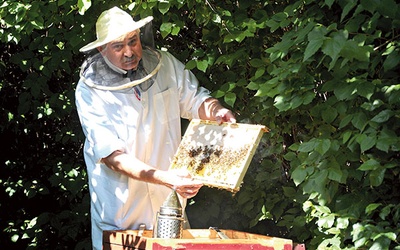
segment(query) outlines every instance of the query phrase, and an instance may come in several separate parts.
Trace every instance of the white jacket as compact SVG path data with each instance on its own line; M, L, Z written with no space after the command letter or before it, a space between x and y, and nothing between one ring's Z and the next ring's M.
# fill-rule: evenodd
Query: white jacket
M167 170L181 140L181 130L180 117L189 119L198 118L198 110L202 102L209 97L209 91L198 86L198 81L190 71L184 69L184 65L167 52L160 52L162 65L155 78L154 84L145 92L136 87L120 91L109 91L94 89L83 82L88 79L97 79L103 86L110 79L120 79L108 84L115 85L120 80L121 74L107 67L104 61L99 58L83 68L81 78L76 89L76 106L85 136L84 156L88 173L89 189L91 197L92 238L94 249L102 249L102 230L137 229L140 223L145 223L147 229L151 229L154 223L155 215L171 190L162 186L134 180L111 170L99 161L116 150L122 150L134 156L148 164L163 170ZM142 58L144 67L153 67L157 63L149 50L144 49ZM102 68L106 72L101 80L97 77ZM131 81L126 79L122 81Z

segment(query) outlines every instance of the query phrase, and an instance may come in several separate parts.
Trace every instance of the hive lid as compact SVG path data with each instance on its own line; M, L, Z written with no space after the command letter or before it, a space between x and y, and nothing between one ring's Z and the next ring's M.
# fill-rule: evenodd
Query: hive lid
M264 132L268 132L268 128L262 125L258 125L238 123L224 123L220 125L216 122L194 119L190 123L169 168L174 169L186 169L192 176L196 180L202 181L204 185L228 190L232 192L238 192L252 158Z

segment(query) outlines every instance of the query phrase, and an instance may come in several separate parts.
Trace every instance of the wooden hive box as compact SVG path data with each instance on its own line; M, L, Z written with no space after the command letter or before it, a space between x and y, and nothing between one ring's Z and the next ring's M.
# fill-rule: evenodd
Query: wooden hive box
M201 181L204 185L228 190L232 192L238 192L252 158L264 132L269 131L265 126L239 123L224 123L220 125L216 122L194 119L190 123L171 163L170 169L184 169L188 171L194 179Z
M221 230L229 239L220 239L214 230L202 229L187 229L189 230L184 230L182 239L170 239L152 238L152 231L146 230L141 232L137 230L113 231L104 231L103 236L103 250L132 250L136 249L155 250L196 250L200 249L207 250L234 250L281 250L304 249L294 246L292 240L267 236L231 230Z

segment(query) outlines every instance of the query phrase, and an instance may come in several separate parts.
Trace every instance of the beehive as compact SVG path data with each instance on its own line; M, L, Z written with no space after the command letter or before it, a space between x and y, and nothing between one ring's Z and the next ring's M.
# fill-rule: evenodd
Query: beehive
M136 230L106 231L103 232L103 250L110 250L136 249L157 250L197 250L201 249L208 250L229 250L233 249L250 250L305 250L305 246L297 246L289 239L273 237L232 230L221 230L229 239L221 239L216 234L209 230L205 229L188 229L183 231L183 239L170 239L152 238L152 231L147 230L140 232Z
M269 131L264 125L258 125L238 123L224 123L220 125L216 122L201 120L192 120L187 129L176 153L171 164L170 169L184 169L188 171L194 179L203 182L204 185L228 190L236 193L239 189L252 158L264 132Z

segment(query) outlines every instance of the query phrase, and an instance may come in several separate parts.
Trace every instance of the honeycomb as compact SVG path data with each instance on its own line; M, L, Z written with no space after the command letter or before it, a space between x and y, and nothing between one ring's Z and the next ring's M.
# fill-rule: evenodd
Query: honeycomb
M182 140L171 164L171 169L185 169L191 174L194 179L202 181L205 185L225 189L234 192L238 191L249 164L263 132L267 131L266 126L243 124L227 124L219 125L211 121L192 120Z

